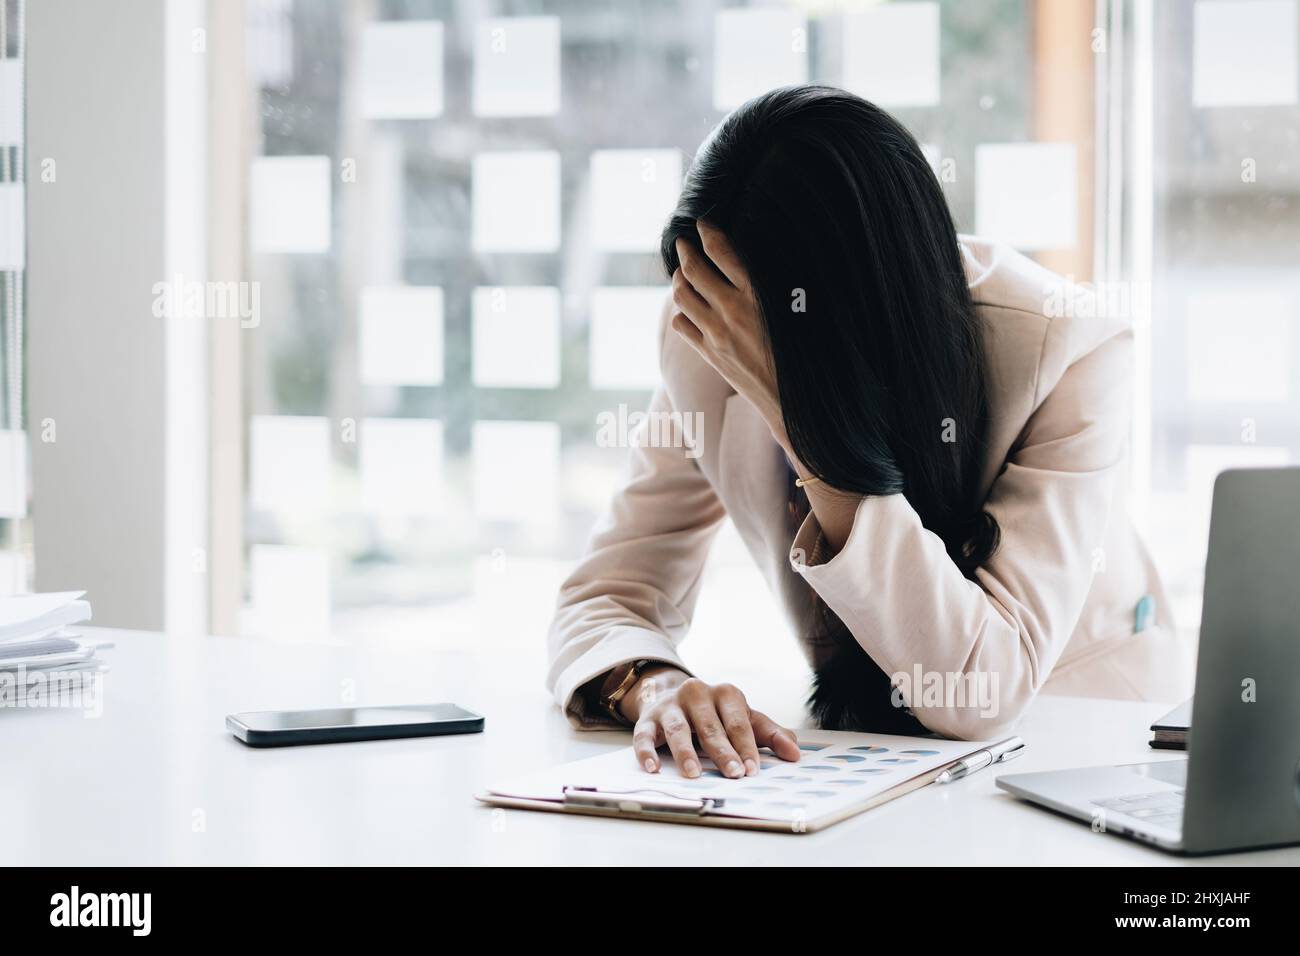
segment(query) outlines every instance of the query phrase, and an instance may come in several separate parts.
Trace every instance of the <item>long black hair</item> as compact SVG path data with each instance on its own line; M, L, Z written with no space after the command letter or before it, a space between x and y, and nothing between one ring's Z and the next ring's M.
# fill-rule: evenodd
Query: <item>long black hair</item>
M662 235L661 256L670 276L679 266L674 242L679 236L698 243L696 221L702 219L726 233L748 273L770 348L784 421L793 451L809 471L834 489L871 496L903 494L928 529L942 539L951 559L968 578L997 549L998 525L984 509L980 485L989 423L983 336L964 273L956 230L939 182L911 133L886 112L847 92L817 85L776 89L739 107L723 121L694 158L674 213ZM810 705L824 727L881 723L880 702L866 699L888 691L888 681L842 626L832 628L840 648L831 666L820 668Z

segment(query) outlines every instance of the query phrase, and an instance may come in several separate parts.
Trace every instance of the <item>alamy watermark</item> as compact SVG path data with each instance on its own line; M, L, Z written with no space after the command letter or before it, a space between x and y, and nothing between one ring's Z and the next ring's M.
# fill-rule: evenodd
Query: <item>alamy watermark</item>
M620 404L616 409L599 413L596 418L596 444L603 448L684 448L686 457L694 459L702 455L703 425L703 412L630 411L626 404Z
M49 920L51 926L66 928L89 927L93 928L116 927L130 929L133 935L138 937L150 935L152 894L148 892L82 892L78 885L72 885L67 893L55 893L50 899L51 910Z
M1119 318L1134 321L1141 320L1150 315L1152 295L1150 282L1126 281L1087 283L1077 283L1072 276L1065 276L1066 282L1062 284L1052 283L1044 288L1043 314L1049 318Z
M895 707L967 709L978 710L980 718L996 717L999 711L998 673L985 671L951 672L925 671L918 662L911 672L899 671L891 675L892 692L891 701Z
M23 666L12 670L0 671L0 709L62 709L81 710L85 718L100 718L103 714L103 672L83 670L28 670Z
M242 329L256 328L260 323L260 283L255 281L209 281L187 280L180 273L168 281L155 282L151 290L153 295L152 314L158 318L209 319L237 319Z

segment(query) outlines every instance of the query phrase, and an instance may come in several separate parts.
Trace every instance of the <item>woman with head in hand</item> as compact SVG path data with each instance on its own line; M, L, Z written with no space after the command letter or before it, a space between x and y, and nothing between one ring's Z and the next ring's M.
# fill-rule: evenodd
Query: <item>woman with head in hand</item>
M796 736L754 709L740 688L695 679L677 650L690 621L710 540L724 517L730 517L782 602L815 676L809 706L820 727L984 739L1015 722L1041 690L1097 696L1172 699L1185 692L1188 651L1174 634L1159 579L1124 509L1123 494L1133 347L1130 325L1079 304L1087 294L1005 247L957 234L939 184L913 137L891 116L854 95L824 87L793 87L762 95L729 115L699 151L663 237L662 256L673 285L663 324L660 385L650 409L663 415L702 414L701 448L634 442L631 474L594 533L587 554L563 586L550 636L550 687L576 727L633 726L638 762L654 773L665 744L686 776L696 776L705 755L731 778L758 771L758 747L796 760Z

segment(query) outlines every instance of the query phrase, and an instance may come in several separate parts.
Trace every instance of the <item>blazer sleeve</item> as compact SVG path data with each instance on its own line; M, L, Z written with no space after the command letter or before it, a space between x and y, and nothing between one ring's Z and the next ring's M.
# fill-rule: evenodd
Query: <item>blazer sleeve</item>
M822 531L811 514L798 533L791 551L792 565L840 618L871 657L891 678L911 712L930 730L953 738L988 739L1016 722L1046 680L1079 622L1103 542L1115 483L1120 480L1130 421L1132 335L1124 330L1068 366L1028 420L1020 442L991 489L985 507L1001 526L1001 546L970 581L950 559L940 538L925 529L903 494L863 498L844 547L827 561L816 563ZM932 675L966 674L963 684L940 685ZM1043 356L1065 348L1047 333ZM813 561L795 561L796 555L814 555ZM933 692L939 685L951 688L947 695ZM988 694L973 693L981 680Z
M548 640L548 687L575 727L590 729L620 726L605 714L588 709L580 687L623 662L645 658L667 662L686 670L676 650L688 630L709 548L724 516L724 508L697 462L698 451L677 447L651 447L647 429L654 416L679 413L662 385L653 395L648 416L633 435L628 476L593 533L584 557L562 586Z

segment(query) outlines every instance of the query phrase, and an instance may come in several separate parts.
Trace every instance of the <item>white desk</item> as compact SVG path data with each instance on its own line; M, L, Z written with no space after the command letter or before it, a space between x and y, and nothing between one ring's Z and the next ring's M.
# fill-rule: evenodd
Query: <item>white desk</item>
M989 770L949 786L927 788L815 835L766 834L496 810L472 800L472 790L528 770L628 744L627 733L574 733L542 690L540 648L524 658L399 646L388 648L290 646L237 639L98 630L118 643L107 656L103 717L90 720L77 711L0 709L0 818L5 819L5 862L48 865L169 864L873 864L1175 864L1183 861L1026 806L996 790ZM224 730L224 716L235 711L336 706L349 685L358 704L453 700L486 715L485 734L263 750L246 749ZM1021 726L1028 753L1013 765L1015 772L1086 764L1171 758L1146 748L1146 727L1164 706L1043 697ZM803 679L762 687L742 682L753 700L779 718L796 718ZM1300 864L1300 848L1212 858L1215 863Z

